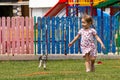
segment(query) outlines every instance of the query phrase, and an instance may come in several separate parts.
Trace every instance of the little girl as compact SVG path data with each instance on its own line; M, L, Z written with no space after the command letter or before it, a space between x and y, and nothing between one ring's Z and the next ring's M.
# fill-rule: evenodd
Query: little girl
M92 17L88 15L84 15L81 20L82 24L82 27L84 27L80 29L77 36L75 36L75 38L70 42L68 46L71 47L76 40L81 36L81 45L80 43L82 53L84 58L85 58L85 60L86 72L95 71L95 67L94 66L95 60L97 55L95 54L97 54L97 50L94 42L94 37L95 37L97 41L101 44L102 48L105 49L105 47L103 43L100 38L99 38L95 29L90 27L93 23L93 21Z

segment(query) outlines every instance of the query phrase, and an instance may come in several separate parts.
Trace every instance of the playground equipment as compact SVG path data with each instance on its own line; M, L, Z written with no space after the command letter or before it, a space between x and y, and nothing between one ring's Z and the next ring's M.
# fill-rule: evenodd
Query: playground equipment
M93 6L97 5L102 2L105 2L107 0L75 0L77 1L72 0L68 0L68 4L71 5L76 5L85 6L89 6L93 5Z
M66 8L66 16L68 16L68 11L69 13L68 8L68 7L72 5L73 7L73 5L86 6L90 6L91 8L96 5L100 3L106 1L104 0L75 0L77 1L69 0L59 0L59 2L47 12L44 16L47 17L47 16L51 17L55 16L64 8ZM92 14L92 13L91 12L91 14Z
M57 15L62 9L66 7L66 2L65 4L66 0L59 0L59 2L47 12L44 16L46 17L47 16L52 17Z
M120 8L120 0L106 0L106 1L95 6L95 7L100 8L104 7L108 7L112 5L113 7L114 5L119 6ZM116 4L117 4L118 5L116 5Z

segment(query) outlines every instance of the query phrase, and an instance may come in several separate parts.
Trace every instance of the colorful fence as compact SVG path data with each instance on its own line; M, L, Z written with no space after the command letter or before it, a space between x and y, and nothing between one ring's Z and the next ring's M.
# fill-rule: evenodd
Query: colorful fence
M33 35L34 33L33 24L34 26L33 22L33 18L31 18L25 17L27 18L21 17L13 17L9 18L11 17L4 18L6 17L2 17L1 19L0 17L0 54L33 54L34 52L34 45L33 41L34 35Z
M49 17L45 17L41 18L40 17L36 20L38 20L38 54L46 54L44 53L53 54L77 54L81 53L79 43L80 45L80 39L76 41L74 45L73 46L69 48L68 45L69 42L73 39L75 35L77 35L78 30L81 28L81 19L77 17L64 17L60 18L58 17L54 17L50 19ZM116 47L117 48L115 40L116 39L115 35L117 30L120 25L114 25L117 23L119 24L119 21L116 21L114 18L114 16L112 16L112 19L109 18L111 17L104 16L102 19L100 16L96 16L95 18L94 16L95 23L94 25L97 32L100 37L103 41L106 47L106 50L102 50L102 49L99 43L96 42L96 44L98 48L98 52L101 53L108 54L109 52L116 53L117 51ZM110 25L110 22L112 22L112 25ZM109 20L113 20L111 21ZM117 26L117 28L115 27Z
M40 18L39 16L36 20L36 18L20 17L6 17L8 18L3 17L1 18L0 19L0 54L34 54L32 53L39 54L43 54L47 53L50 54L79 54L81 53L80 46L80 39L76 41L74 45L73 46L69 48L68 45L69 42L77 35L78 31L82 26L81 25L81 19L78 17L61 17L63 18L55 17L51 18L47 17ZM118 16L113 16L109 17L105 16L104 17L96 16L94 17L95 23L93 27L96 29L98 34L103 41L106 47L106 50L102 50L102 49L99 43L96 42L96 44L98 48L98 53L102 53L107 54L110 52L115 53L120 53L120 30L120 17ZM34 25L34 23L39 23L36 25ZM111 23L112 21L112 25Z

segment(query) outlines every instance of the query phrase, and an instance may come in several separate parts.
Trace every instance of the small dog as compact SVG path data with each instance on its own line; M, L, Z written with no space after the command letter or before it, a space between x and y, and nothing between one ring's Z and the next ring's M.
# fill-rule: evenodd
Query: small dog
M39 58L39 62L40 60L38 68L39 66L39 69L42 65L45 70L46 68L47 55L41 55Z

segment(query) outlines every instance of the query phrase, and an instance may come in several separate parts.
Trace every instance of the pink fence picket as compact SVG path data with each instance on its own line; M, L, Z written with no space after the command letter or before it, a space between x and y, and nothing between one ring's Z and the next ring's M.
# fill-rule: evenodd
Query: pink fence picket
M25 46L26 44L25 49L26 53L29 54L29 40L28 42L29 34L29 21L27 20L29 20L27 16L25 19L25 31L24 29L25 33Z
M20 54L20 20L19 22L20 17L17 17L16 20L16 32L17 30L16 35L16 50L17 54Z
M7 53L10 54L10 17L7 17L6 24L6 31L7 35L6 33L7 42L6 47L7 45Z
M5 17L2 17L2 54L5 54L6 52L6 29L5 31L6 27L5 22Z
M21 53L24 54L25 53L24 48L24 18L23 16L20 20L21 24L21 37L20 35L21 39Z
M30 54L34 53L34 41L33 43L34 37L34 27L33 18L29 18L29 50Z
M15 39L16 35L15 30L15 17L12 17L12 27L11 25L12 31L12 54L15 54Z

